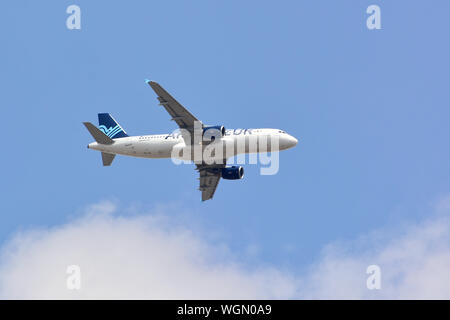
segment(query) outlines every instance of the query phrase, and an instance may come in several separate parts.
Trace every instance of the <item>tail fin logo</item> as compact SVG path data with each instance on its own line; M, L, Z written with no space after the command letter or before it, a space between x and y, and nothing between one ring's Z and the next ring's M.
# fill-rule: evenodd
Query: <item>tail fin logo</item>
M117 125L114 127L110 127L108 128L104 125L100 125L99 128L102 132L110 138L112 138L118 134L118 133L123 132L123 129L118 125Z
M99 129L106 135L110 138L119 138L128 137L128 136L122 127L114 119L109 113L99 113L98 115L99 125Z

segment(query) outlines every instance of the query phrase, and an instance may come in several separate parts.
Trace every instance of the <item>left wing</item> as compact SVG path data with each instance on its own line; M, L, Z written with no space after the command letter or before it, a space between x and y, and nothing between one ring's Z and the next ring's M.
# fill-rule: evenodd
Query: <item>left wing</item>
M226 166L225 161L223 161L223 164L214 164L210 165L204 164L196 164L196 170L198 170L200 174L200 183L199 190L202 191L202 201L208 200L212 198L216 190L221 177L221 170Z

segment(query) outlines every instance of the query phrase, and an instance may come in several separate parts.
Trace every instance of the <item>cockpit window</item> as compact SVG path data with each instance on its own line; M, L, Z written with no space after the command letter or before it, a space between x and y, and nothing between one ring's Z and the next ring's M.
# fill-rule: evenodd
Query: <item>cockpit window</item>
M285 131L279 130L279 133L287 133Z

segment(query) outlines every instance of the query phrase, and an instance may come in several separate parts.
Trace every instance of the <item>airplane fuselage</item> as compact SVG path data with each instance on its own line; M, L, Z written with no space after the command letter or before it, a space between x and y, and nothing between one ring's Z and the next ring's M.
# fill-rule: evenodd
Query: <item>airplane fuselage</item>
M186 145L181 133L173 133L171 134L164 134L132 136L114 139L114 143L109 145L94 142L88 145L88 148L108 153L145 158L171 158L173 157L185 160L192 160L192 147ZM269 152L285 150L295 146L298 142L295 138L283 131L278 129L228 129L222 138L212 142L202 143L199 147L202 151L209 146L210 149L220 142L223 150L221 158L231 157L244 153L250 153Z

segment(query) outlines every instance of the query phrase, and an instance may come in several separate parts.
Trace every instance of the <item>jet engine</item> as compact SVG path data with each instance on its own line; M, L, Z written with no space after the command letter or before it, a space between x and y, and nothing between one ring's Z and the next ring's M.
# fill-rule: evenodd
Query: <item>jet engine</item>
M233 166L229 167L226 167L222 169L222 177L223 179L232 180L242 179L244 175L244 168L241 166Z
M218 139L222 138L225 134L226 129L225 128L224 126L205 126L203 129L203 139L206 140L213 141L218 138Z

